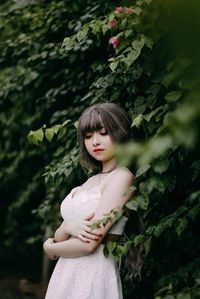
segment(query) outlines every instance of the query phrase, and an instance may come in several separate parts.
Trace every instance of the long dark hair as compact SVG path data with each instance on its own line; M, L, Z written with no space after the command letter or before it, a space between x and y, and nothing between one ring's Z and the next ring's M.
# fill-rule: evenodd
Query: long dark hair
M123 271L122 270L125 280L131 280L136 279L136 278L140 280L141 278L141 272L144 260L143 254L144 246L143 242L137 246L131 245L128 252L126 255L123 259L124 268ZM133 226L134 227L138 234L143 234L145 229L145 227L142 216L139 212L135 213L136 212L130 214L129 217L128 224L126 227L125 232L126 234L130 234L132 230Z

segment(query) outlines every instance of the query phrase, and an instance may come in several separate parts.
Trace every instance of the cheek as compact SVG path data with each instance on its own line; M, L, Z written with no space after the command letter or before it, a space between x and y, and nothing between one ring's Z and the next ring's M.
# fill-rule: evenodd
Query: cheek
M85 138L84 144L87 151L89 151L90 147L90 144L88 140L86 139Z
M111 148L114 144L114 143L110 136L109 135L107 139L107 143Z

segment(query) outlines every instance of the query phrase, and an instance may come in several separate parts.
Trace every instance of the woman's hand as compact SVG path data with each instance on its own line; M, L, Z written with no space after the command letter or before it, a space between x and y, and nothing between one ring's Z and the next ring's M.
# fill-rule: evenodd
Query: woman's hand
M58 256L52 254L51 250L50 245L54 244L55 242L54 238L49 238L43 243L43 247L44 251L50 260L54 260L58 259Z
M90 240L99 240L102 235L102 233L100 230L92 229L91 226L93 222L92 220L91 220L94 215L94 213L92 213L82 220L74 220L66 221L65 224L64 228L66 232L67 233L74 237L76 237L85 242L90 242Z

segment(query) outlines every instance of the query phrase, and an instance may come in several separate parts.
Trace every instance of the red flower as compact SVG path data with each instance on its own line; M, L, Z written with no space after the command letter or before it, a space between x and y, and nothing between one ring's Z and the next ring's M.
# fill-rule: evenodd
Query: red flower
M117 48L119 44L119 40L118 36L115 36L111 38L110 37L109 44L112 44L113 48Z
M108 27L110 28L114 28L117 24L116 20L114 19L112 19L112 20L108 22Z
M132 8L126 7L124 9L126 14L130 14L134 13L134 10Z
M114 13L117 14L121 14L119 13L123 12L123 8L121 7L116 7Z

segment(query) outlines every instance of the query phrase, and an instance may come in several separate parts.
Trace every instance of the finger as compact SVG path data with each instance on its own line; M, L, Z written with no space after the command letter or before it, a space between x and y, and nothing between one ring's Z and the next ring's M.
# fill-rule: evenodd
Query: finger
M91 229L90 233L91 233L98 236L102 236L103 235L101 231L93 230Z
M85 225L90 226L92 225L92 221L86 220L84 222Z
M90 233L86 233L85 231L84 236L84 237L88 238L86 239L96 240L96 241L100 239L100 236L94 235Z
M85 231L91 234L98 236L102 236L102 232L99 230L92 229L91 227L85 227Z
M81 235L78 236L78 237L81 241L89 243L90 241L90 240Z

